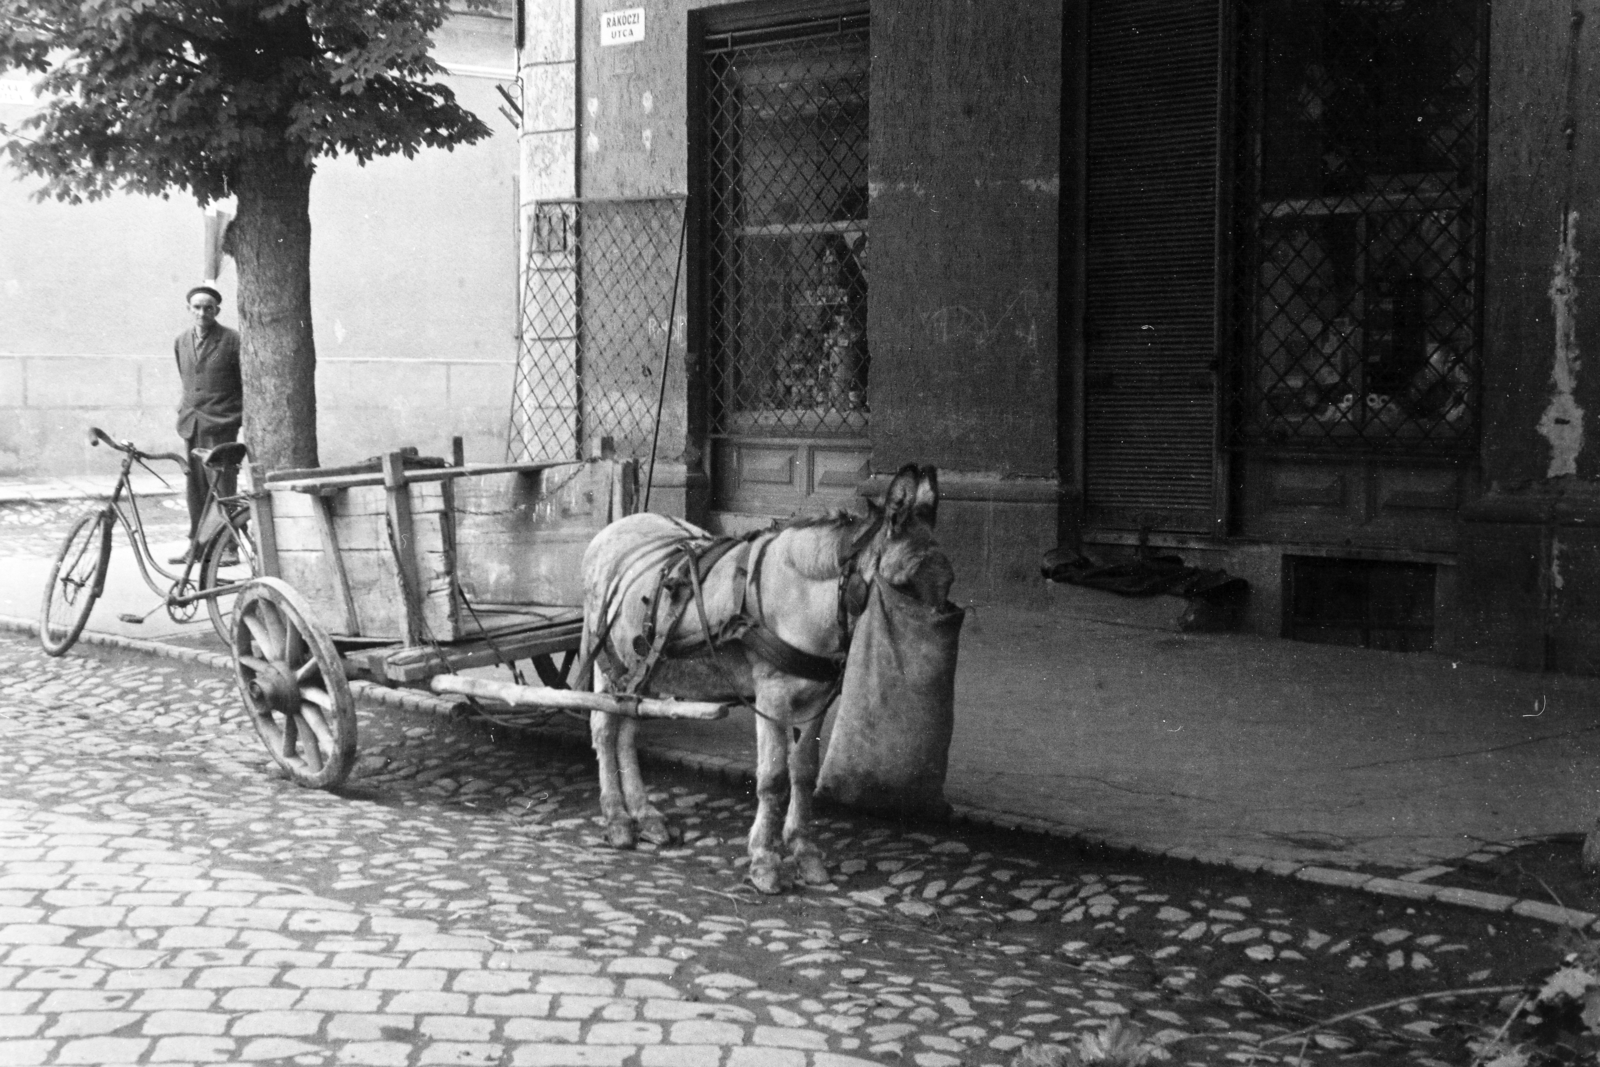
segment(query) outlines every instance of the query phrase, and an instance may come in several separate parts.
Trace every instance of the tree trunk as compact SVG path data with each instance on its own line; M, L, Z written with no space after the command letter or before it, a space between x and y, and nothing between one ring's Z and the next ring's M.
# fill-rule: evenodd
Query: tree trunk
M244 407L243 435L256 461L270 470L316 467L318 463L315 379L316 359L311 317L309 196L313 167L278 148L252 153L241 162L234 185L239 209L229 237L237 267Z

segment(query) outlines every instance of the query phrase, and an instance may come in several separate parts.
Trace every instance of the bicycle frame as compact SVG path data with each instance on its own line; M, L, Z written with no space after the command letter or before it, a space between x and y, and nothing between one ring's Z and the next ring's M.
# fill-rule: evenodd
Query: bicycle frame
M150 549L138 504L138 499L130 478L131 469L137 458L134 454L124 452L119 478L103 510L113 515L123 530L133 548L135 561L142 579L153 594L161 598L169 615L176 609L188 607L208 599L236 593L243 589L247 582L230 583L201 591L179 592L190 583L190 574L200 563L199 553L190 552L181 573L171 573L161 566ZM206 508L216 505L224 514L224 522L232 519L223 506L224 498L218 497L213 481L208 487ZM152 574L152 570L168 583L165 591Z

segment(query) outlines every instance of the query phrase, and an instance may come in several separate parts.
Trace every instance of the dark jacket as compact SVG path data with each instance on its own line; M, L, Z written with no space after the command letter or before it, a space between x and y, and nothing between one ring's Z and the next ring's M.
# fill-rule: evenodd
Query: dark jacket
M242 420L242 385L240 367L240 341L237 331L215 324L197 346L193 329L185 330L174 341L174 351L183 391L177 424L177 433L188 441L199 433L238 429Z

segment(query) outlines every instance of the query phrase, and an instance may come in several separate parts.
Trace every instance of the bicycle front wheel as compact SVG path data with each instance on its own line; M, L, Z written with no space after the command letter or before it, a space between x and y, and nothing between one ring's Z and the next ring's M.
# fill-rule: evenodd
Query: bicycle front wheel
M77 641L102 590L110 556L112 519L108 511L102 510L83 515L71 529L56 558L41 606L39 633L42 648L52 656L63 655Z
M243 518L229 520L215 532L202 549L199 591L205 593L220 587L242 583L261 575L259 559ZM223 642L231 646L236 593L208 596L205 601L209 618L216 633Z

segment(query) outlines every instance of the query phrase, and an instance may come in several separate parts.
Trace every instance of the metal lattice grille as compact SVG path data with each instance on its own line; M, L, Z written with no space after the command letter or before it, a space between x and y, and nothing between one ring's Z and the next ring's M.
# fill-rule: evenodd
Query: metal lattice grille
M1478 385L1485 4L1480 0L1251 0L1246 9L1240 193L1242 233L1240 330L1245 370L1238 383L1235 432L1244 444L1437 453L1470 447L1475 433Z
M758 35L727 35L707 43L708 246L707 289L713 432L770 435L863 434L867 424L867 258L868 66L866 19L837 20Z
M684 224L684 201L679 198L540 201L532 215L522 309L522 332L507 452L510 461L579 459L594 453L602 437L612 437L619 456L644 457L650 453L659 415L660 375L667 344L682 346L681 331L673 331Z

